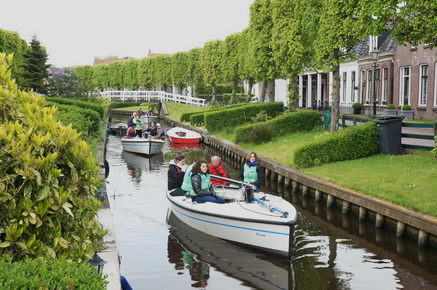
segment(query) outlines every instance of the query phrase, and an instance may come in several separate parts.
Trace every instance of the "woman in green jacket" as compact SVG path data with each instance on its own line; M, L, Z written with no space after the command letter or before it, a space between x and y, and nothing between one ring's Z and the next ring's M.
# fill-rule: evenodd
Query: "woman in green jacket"
M209 173L208 164L205 160L199 160L193 167L191 173L191 187L187 193L187 196L192 198L192 200L198 203L212 202L217 203L224 203L224 199L218 197L213 189L211 182Z

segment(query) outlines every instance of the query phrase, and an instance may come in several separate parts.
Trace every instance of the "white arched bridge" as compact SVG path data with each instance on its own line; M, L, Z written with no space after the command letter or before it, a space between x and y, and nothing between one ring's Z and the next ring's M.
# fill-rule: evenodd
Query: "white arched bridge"
M188 96L169 93L162 91L128 91L122 90L118 91L112 90L107 90L102 92L101 91L101 95L110 101L117 101L124 102L128 101L141 102L141 101L148 102L167 102L167 101L186 104L191 105L205 107L206 105L206 101L205 99Z

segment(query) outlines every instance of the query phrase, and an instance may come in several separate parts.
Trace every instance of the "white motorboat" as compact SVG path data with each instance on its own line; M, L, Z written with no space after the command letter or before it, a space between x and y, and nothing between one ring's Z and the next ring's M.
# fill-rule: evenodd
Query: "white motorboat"
M168 130L167 131L167 135L169 138L170 142L182 144L193 144L200 143L202 136L196 132L180 127L174 127Z
M142 117L141 115L141 120L143 124L148 124L152 122L156 123L157 121L158 123L158 116L154 116L144 115Z
M171 208L176 217L193 228L200 231L216 237L279 253L290 257L292 251L294 228L297 218L297 214L296 210L292 204L278 196L262 193L253 193L250 185L243 184L241 188L234 188L224 187L216 188L217 195L225 199L226 203L222 204L212 203L197 203L184 196L172 196L171 192L167 192L167 197L171 204ZM211 176L217 179L231 180L216 176Z
M153 155L162 152L165 142L164 140L156 139L145 139L136 137L132 138L124 137L121 140L123 148L123 150L134 153L136 153L148 155Z

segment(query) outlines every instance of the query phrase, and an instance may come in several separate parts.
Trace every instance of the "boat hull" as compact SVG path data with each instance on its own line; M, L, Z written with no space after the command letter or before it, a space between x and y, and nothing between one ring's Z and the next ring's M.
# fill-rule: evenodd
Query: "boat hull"
M145 123L149 123L154 122L154 123L158 122L158 117L156 116L141 116L141 122L142 120L143 124Z
M186 224L197 230L216 237L230 241L241 243L246 245L263 249L281 254L290 257L292 251L292 247L294 231L294 223L274 224L268 222L264 223L259 220L247 220L199 212L191 208L182 206L176 202L172 202L172 198L169 198L171 205L171 209L176 217Z
M136 138L129 139L125 138L123 139L122 140L123 150L129 152L147 155L153 155L162 152L165 141L159 140L148 140L144 139Z
M169 137L170 142L181 144L196 144L200 143L201 138L183 138L173 137Z

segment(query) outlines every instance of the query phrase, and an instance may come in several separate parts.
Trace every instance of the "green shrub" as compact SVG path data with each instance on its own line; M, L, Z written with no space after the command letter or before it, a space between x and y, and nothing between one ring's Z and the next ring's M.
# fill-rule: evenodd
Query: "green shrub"
M190 124L194 126L203 126L204 122L204 113L199 113L201 114L197 114L191 115L190 120Z
M434 149L432 151L437 159L437 135L435 138L435 144L436 144Z
M100 203L94 196L101 183L98 166L94 156L86 142L80 139L79 133L70 127L66 127L56 120L56 108L47 106L44 98L33 93L21 91L10 77L9 63L4 54L0 54L0 226L0 257L11 257L15 260L31 257L45 256L52 258L64 258L79 262L89 259L97 247L101 245L104 233L95 217Z
M273 118L272 117L268 116L265 111L262 111L257 114L252 118L251 119L253 123L255 123L264 122L269 120Z
M299 111L287 113L283 115L268 121L259 124L271 127L272 133L272 137L281 136L290 133L308 131L312 130L322 124L320 115L317 111L307 110L303 111ZM236 130L236 143L240 143L243 142L248 143L253 142L251 138L253 134L252 132L258 124L248 124L238 127Z
M248 140L249 139L251 143L257 144L270 142L272 138L272 127L264 124L257 124L255 125L254 125L248 136Z
M412 109L410 105L406 104L402 106L402 111L407 111Z
M343 130L328 134L323 135L313 142L303 145L302 147L295 151L293 163L297 167L311 167L320 165L325 163L362 158L378 153L379 149L379 140L377 128L375 122L369 122L365 124L353 127L349 127Z
M248 104L241 107L235 107L228 109L212 112L205 113L205 125L207 130L212 132L222 130L228 128L232 128L243 124L248 122L260 112L265 111L268 116L272 117L276 117L279 113L283 112L283 102L266 102L268 103Z
M85 263L70 263L63 260L55 261L47 261L40 258L32 260L28 259L17 262L12 262L4 260L0 261L0 288L3 289L105 289L107 283L102 274L97 272L95 268Z
M109 108L113 109L122 108L128 107L141 105L140 103L136 102L114 102L110 104Z
M82 108L90 109L95 111L99 113L102 119L104 118L105 112L105 107L101 104L93 103L84 101L68 99L64 98L52 97L46 97L47 101L66 105L73 105Z
M58 108L58 117L57 119L67 126L71 124L77 130L86 134L88 134L95 130L99 130L102 120L98 112L90 109L82 108L72 105L65 105L54 103L48 103L49 106L54 106ZM79 123L84 123L86 119L88 124L90 124L89 129L85 131L79 130L80 127ZM74 116L84 120L74 120ZM61 118L68 115L67 119Z
M189 113L185 113L181 115L181 121L184 122L191 122L191 116L199 114L204 115L204 113L213 112L227 109L231 108L240 107L247 104L244 103L239 103L241 104L237 104L226 106L209 108L206 110L191 112ZM202 125L204 124L204 120L201 119L204 117L197 116L195 119L197 125ZM196 124L192 123L190 124L194 125Z
M355 103L351 106L355 109L362 109L363 108L363 104L361 103Z
M394 104L388 104L386 107L386 109L392 110L396 108Z

